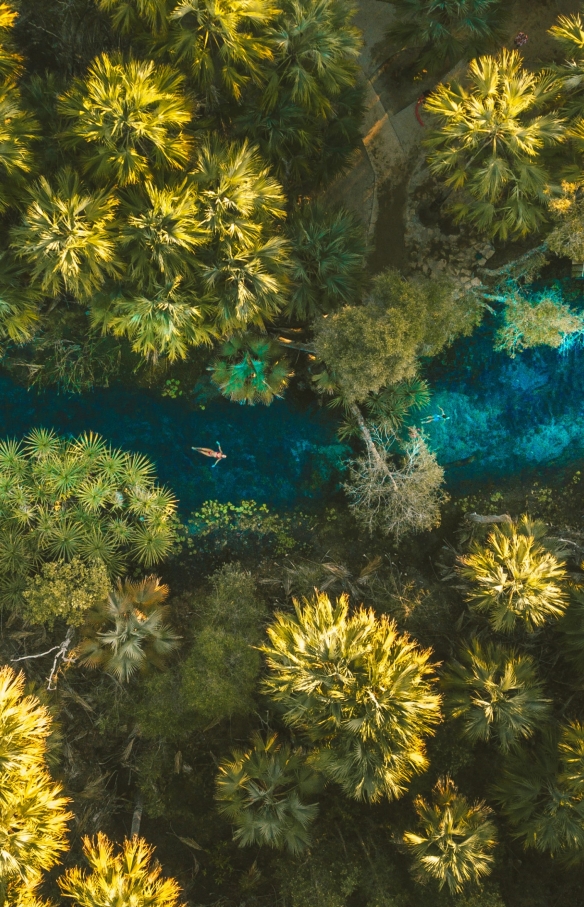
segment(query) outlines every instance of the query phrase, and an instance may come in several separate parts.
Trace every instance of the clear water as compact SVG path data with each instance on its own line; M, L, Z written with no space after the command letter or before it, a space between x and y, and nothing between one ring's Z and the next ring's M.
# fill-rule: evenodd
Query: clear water
M336 440L334 422L328 413L316 407L302 408L287 401L277 401L269 407L235 405L221 400L208 404L203 412L182 399L173 400L145 390L114 387L79 396L64 396L50 390L39 393L21 388L4 375L0 375L0 437L20 437L35 426L53 427L60 435L76 435L89 430L99 433L114 446L146 454L156 465L160 482L171 487L179 499L181 511L187 515L208 499L237 502L251 499L280 508L306 502L335 487L340 465L349 450ZM191 450L192 446L214 447L218 440L228 457L212 469L213 461Z

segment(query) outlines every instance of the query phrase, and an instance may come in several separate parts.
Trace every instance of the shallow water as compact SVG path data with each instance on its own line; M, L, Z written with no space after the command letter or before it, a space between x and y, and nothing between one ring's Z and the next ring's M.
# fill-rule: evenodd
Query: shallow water
M315 407L302 408L287 401L277 401L269 407L236 405L220 400L208 404L204 411L189 404L187 400L173 400L145 390L114 387L79 396L64 396L50 390L41 393L18 386L5 375L0 375L0 437L20 437L35 426L51 427L63 435L93 431L102 435L114 446L146 454L156 465L159 481L171 487L179 499L181 511L187 515L208 499L237 502L250 499L280 507L307 502L335 485L337 467L347 454L347 448L339 444L335 436L335 423L326 412ZM214 447L218 440L228 457L213 468L213 461L191 450L192 446Z

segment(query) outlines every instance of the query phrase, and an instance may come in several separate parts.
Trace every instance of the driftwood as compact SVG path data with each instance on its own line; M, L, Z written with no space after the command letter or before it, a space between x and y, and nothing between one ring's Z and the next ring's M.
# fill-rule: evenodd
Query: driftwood
M486 524L495 523L508 523L512 524L513 520L509 514L491 515L482 515L475 513L465 513L465 518L471 522Z

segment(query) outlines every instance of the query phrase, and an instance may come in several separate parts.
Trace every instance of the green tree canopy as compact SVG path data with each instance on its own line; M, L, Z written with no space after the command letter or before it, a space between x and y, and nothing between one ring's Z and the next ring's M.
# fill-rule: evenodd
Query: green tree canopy
M292 374L290 364L284 353L282 345L266 337L249 335L240 336L236 335L222 345L219 356L210 367L212 380L219 388L222 394L234 402L252 404L261 403L269 405L275 397L282 396Z
M270 644L263 647L270 673L263 684L264 691L281 707L285 722L303 734L319 749L314 761L329 779L338 782L349 796L374 802L384 796L392 798L401 796L413 774L424 769L426 763L423 740L440 720L440 698L434 689L428 651L421 650L406 636L400 636L392 621L361 608L349 615L348 596L341 596L334 606L325 593L318 593L312 601L295 602L295 614L278 613L268 632Z
M305 848L310 841L309 828L317 814L317 805L304 802L319 789L319 778L307 763L301 751L280 743L274 734L265 740L259 735L254 736L250 750L233 752L231 759L220 762L216 793L220 812L226 815L235 825L234 839L242 846L260 844L296 853Z

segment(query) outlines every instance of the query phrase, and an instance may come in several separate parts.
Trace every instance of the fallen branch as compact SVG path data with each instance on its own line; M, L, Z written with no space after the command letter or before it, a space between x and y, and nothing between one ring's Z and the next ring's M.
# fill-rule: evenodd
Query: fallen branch
M16 658L10 660L13 663L45 657L45 656L54 652L56 653L54 659L47 683L47 690L54 690L53 681L58 669L60 660L65 660L73 639L74 631L74 627L69 627L65 638L61 643L44 652L27 656L23 656Z

